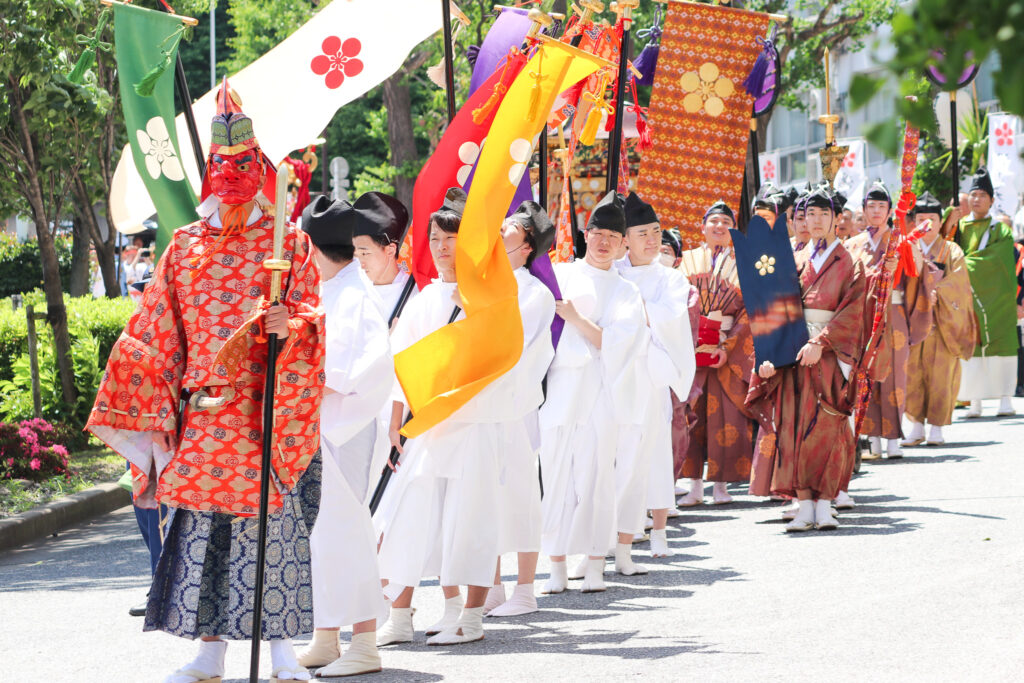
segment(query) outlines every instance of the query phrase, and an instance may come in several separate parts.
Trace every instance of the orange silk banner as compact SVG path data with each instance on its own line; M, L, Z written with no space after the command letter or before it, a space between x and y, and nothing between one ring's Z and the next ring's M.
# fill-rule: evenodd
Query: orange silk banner
M406 436L415 437L446 419L485 387L513 367L522 355L523 332L518 300L518 288L499 230L557 94L608 63L571 47L551 40L543 43L511 85L498 110L481 151L459 231L456 246L456 279L466 315L465 319L446 325L395 356L396 372L414 418L401 430Z
M748 144L753 100L742 87L762 48L755 39L766 34L771 20L767 14L707 4L669 2L662 35L648 118L655 147L644 155L638 182L639 193L654 206L663 228L678 228L686 248L698 246L703 241L700 222L707 207L722 199L738 214Z

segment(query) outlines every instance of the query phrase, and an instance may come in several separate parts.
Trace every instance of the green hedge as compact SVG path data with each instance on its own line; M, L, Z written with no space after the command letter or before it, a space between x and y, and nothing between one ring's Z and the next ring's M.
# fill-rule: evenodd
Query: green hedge
M15 236L8 233L0 233L0 298L6 298L16 294L22 294L43 286L43 275L38 243L35 239L21 242ZM71 239L58 235L55 242L62 281L66 292L70 283L72 254L71 249Z
M56 370L52 334L46 322L37 322L39 358L43 400L43 417L79 428L84 425L110 352L135 308L134 302L127 298L115 299L84 297L72 298L65 296L79 401L74 405L64 405ZM8 422L33 418L30 376L28 371L27 328L24 308L12 312L9 302L0 301L0 417ZM25 303L34 305L40 313L46 310L43 293L37 290L25 294Z

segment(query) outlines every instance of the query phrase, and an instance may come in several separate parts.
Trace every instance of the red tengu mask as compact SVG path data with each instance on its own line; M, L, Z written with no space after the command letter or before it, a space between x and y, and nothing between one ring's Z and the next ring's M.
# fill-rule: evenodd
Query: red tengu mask
M261 156L258 149L250 149L234 154L211 154L207 171L211 192L225 205L242 205L254 199L262 184L264 172Z

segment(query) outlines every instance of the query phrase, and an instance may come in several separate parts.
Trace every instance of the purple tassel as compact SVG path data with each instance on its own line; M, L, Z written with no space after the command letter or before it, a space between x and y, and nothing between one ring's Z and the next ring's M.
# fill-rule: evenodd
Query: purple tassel
M471 67L475 66L478 56L480 52L480 46L474 45L470 45L466 51L466 56L469 63Z
M769 68L773 61L775 52L775 47L771 39L764 39L759 36L756 41L763 45L763 50L758 56L753 66L751 71L743 83L744 88L747 93L756 99L762 96L764 92L765 79Z
M645 46L634 61L634 67L641 73L641 77L636 81L637 85L646 86L651 86L654 82L660 45L652 41Z

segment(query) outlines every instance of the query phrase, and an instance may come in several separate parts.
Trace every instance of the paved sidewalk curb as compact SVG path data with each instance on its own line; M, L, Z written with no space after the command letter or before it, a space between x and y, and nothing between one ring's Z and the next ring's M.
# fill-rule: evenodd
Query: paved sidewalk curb
M105 483L56 500L25 512L0 521L0 551L11 549L50 535L60 530L114 510L131 503L130 493L115 483Z

